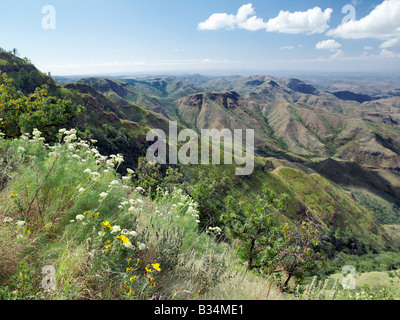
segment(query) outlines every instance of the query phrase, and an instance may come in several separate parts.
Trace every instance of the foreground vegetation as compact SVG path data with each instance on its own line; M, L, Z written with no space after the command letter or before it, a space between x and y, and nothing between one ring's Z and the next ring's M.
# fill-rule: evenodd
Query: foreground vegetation
M0 81L0 148L0 299L324 299L392 299L398 296L395 270L400 266L399 254L395 252L374 253L359 255L353 253L385 247L385 239L366 211L319 175L308 175L297 169L280 166L272 172L259 171L247 180L238 181L229 173L234 167L213 167L208 174L200 169L187 168L183 175L177 168L164 168L148 163L136 153L139 148L129 145L139 164L132 170L119 152L129 139L110 125L98 142L88 134L77 129L60 129L65 125L71 128L84 108L76 107L76 96L71 95L75 102L49 96L47 85L25 93L17 90L6 75L2 73ZM355 266L359 272L387 271L391 281L384 281L394 292L373 284L369 287L343 290L338 273L347 264ZM337 213L344 213L332 238L341 241L337 247L326 241L327 222ZM102 155L96 145L108 150L114 150L115 154ZM89 123L102 132L95 117ZM391 235L398 235L397 229L387 227ZM354 233L365 241L353 242ZM117 137L110 142L110 132L118 133ZM99 114L100 110L95 109L84 115Z
M120 176L116 171L123 160L122 155L102 156L93 145L94 141L87 142L79 139L75 130L60 130L59 141L52 145L45 143L40 131L34 130L32 135L26 134L18 138L0 140L2 179L0 222L0 245L2 256L0 263L0 299L298 299L321 299L322 295L305 294L310 286L299 286L291 293L282 293L279 289L279 279L265 272L268 262L258 254L264 250L249 251L244 237L233 242L220 240L221 228L209 226L205 231L200 228L200 213L198 204L182 190L173 185L171 189L158 187L151 195L139 185L136 173L129 169L126 175ZM249 222L255 227L262 217L254 214L274 203L274 208L279 208L281 202L271 202L264 199L254 207L246 207ZM337 283L331 289L331 294L322 297L331 300L340 297L341 291ZM269 232L278 232L279 224L273 230L269 214ZM236 254L237 247L241 249L243 261ZM277 199L273 193L265 191L271 199ZM263 268L255 268L258 262L264 263ZM232 233L239 228L232 223ZM393 295L385 295L380 298L393 298ZM259 230L252 228L256 234L263 234ZM254 263L249 267L249 256ZM285 226L288 238L290 228ZM280 247L276 249L286 248L282 242Z
M1 194L0 246L2 250L0 295L2 299L164 299L195 299L211 292L217 299L220 291L223 298L225 288L218 289L221 282L230 287L229 294L234 294L234 287L244 270L229 245L216 241L216 234L203 232L199 234L197 204L179 189L157 189L153 199L144 195L144 189L132 184L132 171L120 178L115 171L123 160L121 156L103 157L88 143L77 140L73 130L64 132L63 143L50 146L43 142L38 131L34 131L33 137L24 136L19 139L1 141L1 149L4 162L2 179L7 180L6 187ZM245 279L247 289L235 289L239 297L254 297L252 284L267 282L258 275L251 275ZM52 266L55 272L53 281L50 274L41 274L46 266ZM270 298L280 297L276 290L272 290ZM242 290L249 290L248 294Z

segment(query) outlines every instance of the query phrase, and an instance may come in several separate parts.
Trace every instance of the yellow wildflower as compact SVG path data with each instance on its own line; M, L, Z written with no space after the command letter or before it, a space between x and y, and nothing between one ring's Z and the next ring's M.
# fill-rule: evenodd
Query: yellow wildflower
M103 226L107 228L112 229L112 228L109 222L107 221L106 221L102 223Z
M153 270L148 268L149 266L149 265L145 267L146 272L144 273L151 273L155 271Z
M127 243L130 243L129 237L128 239L126 236L120 235L122 236L117 236L117 239L122 240L120 241L124 244Z
M152 264L152 266L156 271L160 272L161 271L160 266L160 264L158 263L154 264Z

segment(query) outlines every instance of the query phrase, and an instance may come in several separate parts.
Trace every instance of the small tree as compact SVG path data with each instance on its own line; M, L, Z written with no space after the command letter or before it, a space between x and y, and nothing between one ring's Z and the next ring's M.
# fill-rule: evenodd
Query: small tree
M308 270L315 266L317 261L320 257L315 248L320 242L321 236L318 225L309 218L305 221L298 221L291 225L287 224L279 225L277 215L281 213L289 197L284 193L278 197L276 193L264 185L260 194L253 203L244 204L239 202L231 196L227 197L226 211L221 217L232 238L240 240L238 251L240 257L247 262L247 270L258 269L270 276L274 274L285 274L286 277L281 288L286 290L291 279L301 270Z
M314 249L322 242L322 236L319 224L315 221L313 216L309 214L305 221L297 221L292 225L290 226L286 224L281 227L285 242L284 251L280 253L282 270L286 272L286 279L282 286L282 290L287 290L289 282L293 276L300 276L302 272L310 271L317 266L317 262L323 259L322 255Z
M198 203L200 215L200 229L205 229L210 226L217 226L220 224L221 216L220 215L224 208L224 206L221 202L221 198L218 196L224 192L226 177L219 180L213 177L210 177L205 171L201 170L196 177L196 181L185 187L187 193Z
M255 203L239 203L236 199L231 196L227 196L226 212L222 214L222 220L232 238L241 240L241 244L238 248L238 252L240 257L248 263L247 270L258 268L269 269L278 256L278 251L281 246L284 239L279 236L280 231L276 221L276 215L281 212L288 197L285 193L278 197L276 193L264 185L261 194L257 196Z

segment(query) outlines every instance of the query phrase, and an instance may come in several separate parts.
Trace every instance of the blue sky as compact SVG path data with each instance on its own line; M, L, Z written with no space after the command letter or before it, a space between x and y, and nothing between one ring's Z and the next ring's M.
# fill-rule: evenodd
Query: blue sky
M149 0L145 1L129 0L69 0L15 0L0 2L0 47L9 50L17 48L21 57L28 57L43 72L51 71L53 75L71 75L151 72L155 73L178 72L210 74L272 73L278 70L310 71L315 72L338 71L381 72L400 71L400 0L250 0L246 1L232 0ZM55 9L55 16L42 9L47 5ZM55 29L48 26L55 20ZM349 9L341 13L346 4ZM344 22L346 16L352 19ZM355 16L347 16L353 12Z

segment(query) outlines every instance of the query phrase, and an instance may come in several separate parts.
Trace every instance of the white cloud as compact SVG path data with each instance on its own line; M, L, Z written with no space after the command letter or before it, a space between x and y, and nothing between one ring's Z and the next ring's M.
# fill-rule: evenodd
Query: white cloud
M386 41L380 45L380 48L384 49L399 45L400 43L400 37L396 38L393 38Z
M240 7L236 15L224 13L216 13L211 15L206 21L199 23L198 28L200 30L211 30L228 29L232 29L239 28L248 30L253 31L259 30L265 28L265 24L263 20L255 16L255 11L252 4L250 3Z
M331 17L333 10L329 8L324 11L321 8L317 7L304 12L296 12L280 11L277 17L271 19L266 22L261 18L257 17L253 5L251 3L241 6L236 15L224 13L213 13L206 21L199 23L198 28L200 30L239 29L243 29L251 31L255 31L264 29L269 32L276 32L294 34L304 33L308 34L323 33L329 28L328 23Z
M385 41L380 48L386 48L391 46L400 40L394 40L400 38L400 0L385 0L377 6L365 17L359 20L352 20L340 25L335 29L329 30L325 35L348 39L362 39L371 38Z
M383 49L382 51L381 49L380 56L384 58L389 58L394 59L392 58L399 59L400 59L400 54L386 49Z
M369 46L365 46L364 49L365 50L373 50L373 47Z
M326 31L329 27L328 23L331 17L333 11L330 7L324 11L319 7L315 7L304 12L296 12L292 13L287 11L280 11L279 15L275 18L271 19L267 22L267 31L274 31L282 33L297 34L304 33L309 34L322 33Z
M288 46L283 46L279 49L283 50L287 50L285 49L290 50L291 50L295 48L296 47L292 46L286 45Z
M329 50L333 50L335 51L341 47L341 44L340 44L334 40L333 39L329 39L329 40L322 41L317 43L315 48L320 50L322 49Z

